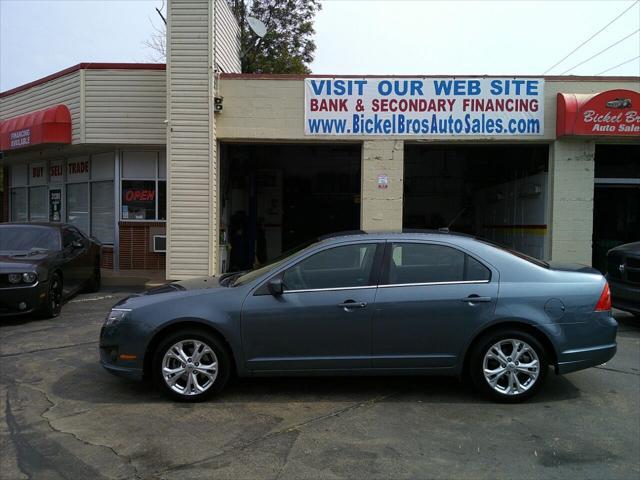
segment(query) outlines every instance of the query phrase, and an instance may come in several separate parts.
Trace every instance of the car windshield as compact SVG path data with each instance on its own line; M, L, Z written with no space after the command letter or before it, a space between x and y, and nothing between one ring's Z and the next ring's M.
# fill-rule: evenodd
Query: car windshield
M0 251L8 252L11 251L30 251L49 250L56 251L60 249L60 242L58 232L53 228L43 226L23 225L4 225L0 227Z
M243 272L238 276L232 279L229 286L236 287L244 285L250 282L276 268L283 263L290 257L312 246L318 242L318 239L314 239L299 245L283 253L270 262L256 269L247 272Z

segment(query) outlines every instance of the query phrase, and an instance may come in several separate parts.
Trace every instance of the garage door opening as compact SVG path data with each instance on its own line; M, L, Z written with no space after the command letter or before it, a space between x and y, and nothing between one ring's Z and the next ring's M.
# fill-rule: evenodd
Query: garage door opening
M446 146L406 145L405 150L403 228L424 228L435 229L447 227L452 231L467 233L491 240L538 258L548 258L548 145Z
M592 265L604 273L606 269L606 253L610 249L623 244L640 240L640 160L640 145L596 145L595 158L595 173Z
M360 229L360 188L361 144L320 145L221 144L221 165L220 175L221 207L221 271L233 271L249 269L274 259L282 253L317 236L338 231Z

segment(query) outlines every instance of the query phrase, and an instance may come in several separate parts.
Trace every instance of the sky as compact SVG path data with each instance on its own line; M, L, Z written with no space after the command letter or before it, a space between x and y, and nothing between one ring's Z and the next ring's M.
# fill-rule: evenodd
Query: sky
M317 54L310 68L315 74L390 74L422 75L489 74L539 75L633 4L629 11L549 73L558 74L594 75L640 55L640 33L636 32L640 27L640 2L633 0L538 0L469 1L459 0L326 0L315 20ZM160 0L0 0L0 91L4 91L82 62L152 62L154 52L144 45L161 21L153 9L162 5ZM640 75L640 58L609 71L607 75ZM580 66L573 67L630 34L628 38Z

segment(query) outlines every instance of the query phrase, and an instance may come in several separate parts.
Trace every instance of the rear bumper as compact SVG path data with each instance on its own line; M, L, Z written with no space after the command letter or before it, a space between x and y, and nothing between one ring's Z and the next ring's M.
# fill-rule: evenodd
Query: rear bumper
M605 345L582 349L568 350L561 353L561 359L557 365L557 373L564 374L592 367L600 365L613 358L617 350L617 344L614 342L613 344Z

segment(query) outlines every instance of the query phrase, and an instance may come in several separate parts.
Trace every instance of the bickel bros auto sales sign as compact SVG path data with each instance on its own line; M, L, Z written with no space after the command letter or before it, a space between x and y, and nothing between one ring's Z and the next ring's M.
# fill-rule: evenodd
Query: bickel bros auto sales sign
M544 130L544 79L529 78L370 78L305 78L305 134L310 135L332 135L347 136L351 135L454 136L481 136L542 135Z

